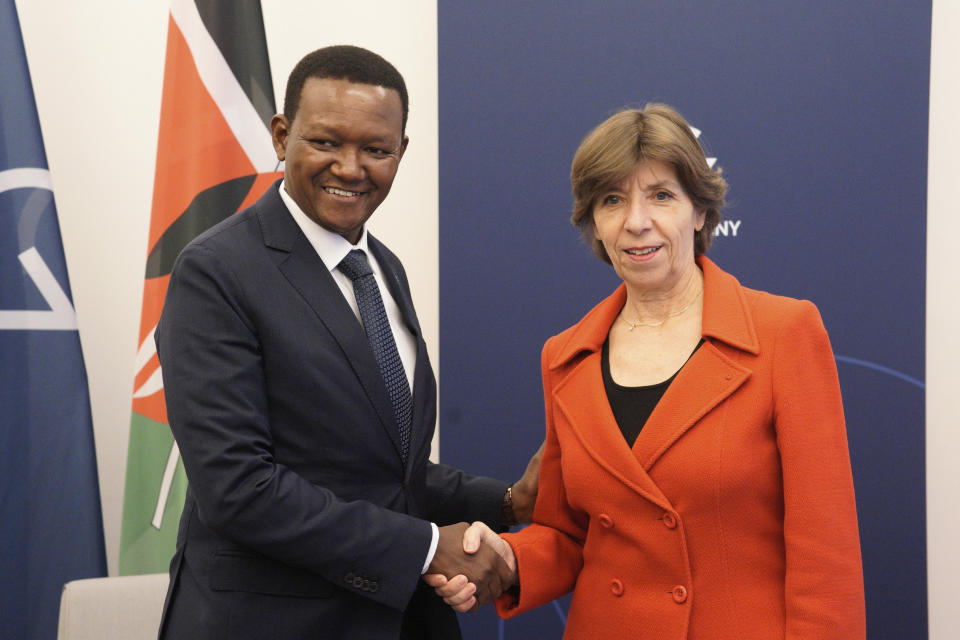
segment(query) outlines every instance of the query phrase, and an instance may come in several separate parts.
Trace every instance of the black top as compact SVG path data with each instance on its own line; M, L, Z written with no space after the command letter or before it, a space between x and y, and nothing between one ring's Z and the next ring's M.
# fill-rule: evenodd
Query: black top
M609 352L609 338L603 343L601 366L604 385L610 406L617 423L628 445L632 447L645 423L677 374L679 370L662 382L653 385L630 387L622 386L613 381L610 371ZM702 338L691 354L695 352L703 343Z

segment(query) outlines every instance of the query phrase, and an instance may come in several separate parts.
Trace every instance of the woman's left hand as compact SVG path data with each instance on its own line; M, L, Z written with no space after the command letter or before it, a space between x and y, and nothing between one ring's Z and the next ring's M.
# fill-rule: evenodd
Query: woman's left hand
M538 492L538 481L540 465L544 449L544 441L530 459L522 477L512 485L513 512L517 523L525 524L531 522Z

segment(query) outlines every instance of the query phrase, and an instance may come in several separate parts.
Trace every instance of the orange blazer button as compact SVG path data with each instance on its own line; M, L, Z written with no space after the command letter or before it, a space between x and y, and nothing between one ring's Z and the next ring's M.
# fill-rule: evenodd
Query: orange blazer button
M624 589L622 582L617 579L611 580L611 591L614 595L618 597L622 596Z
M609 529L613 527L613 521L611 517L605 513L601 513L598 518L599 521L602 526Z
M676 528L677 522L676 517L670 512L665 512L662 518L663 523L667 528L672 529Z
M672 594L673 598L676 603L681 604L685 602L688 597L688 593L685 587L681 585L676 585L672 590Z

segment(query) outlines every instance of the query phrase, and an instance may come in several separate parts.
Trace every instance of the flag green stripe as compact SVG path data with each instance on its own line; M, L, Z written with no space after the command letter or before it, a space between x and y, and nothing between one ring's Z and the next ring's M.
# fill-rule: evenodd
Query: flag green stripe
M132 411L126 475L119 562L119 574L124 575L166 572L175 548L176 536L186 491L187 483L182 461L178 461L160 530L153 528L152 523L164 472L173 440L168 424L154 421Z

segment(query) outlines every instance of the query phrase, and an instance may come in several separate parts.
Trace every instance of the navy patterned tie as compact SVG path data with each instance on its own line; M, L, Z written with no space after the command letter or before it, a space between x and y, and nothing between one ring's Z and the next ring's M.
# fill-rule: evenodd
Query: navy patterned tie
M351 250L338 266L341 272L351 279L363 326L387 388L399 429L402 456L405 463L409 452L410 428L412 409L411 393L407 379L387 317L385 309L378 286L365 254L362 250Z

